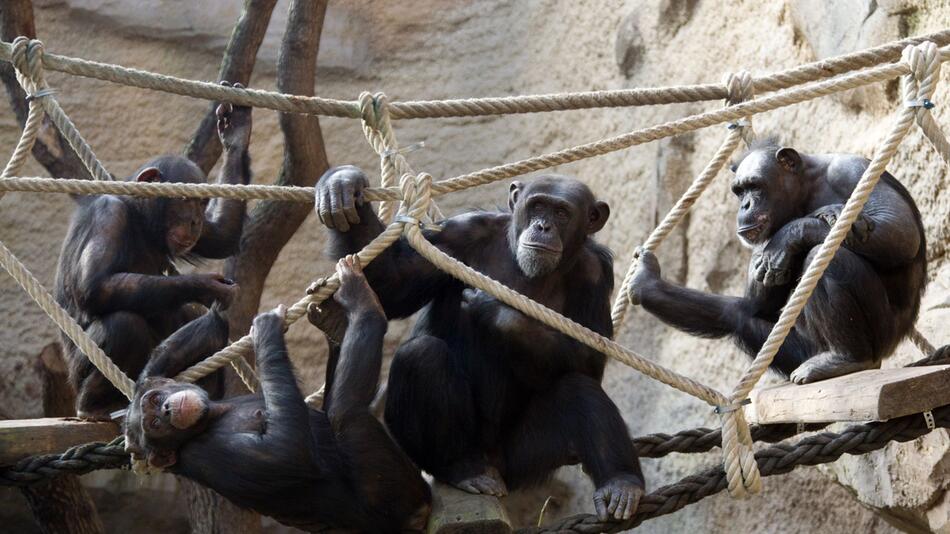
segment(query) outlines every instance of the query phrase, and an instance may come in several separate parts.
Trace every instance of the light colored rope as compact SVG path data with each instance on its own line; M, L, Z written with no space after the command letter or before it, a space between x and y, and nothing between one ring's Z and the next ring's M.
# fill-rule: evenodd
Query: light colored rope
M736 405L746 397L770 365L825 271L859 215L885 169L914 121L916 114L914 108L905 106L899 112L895 123L887 137L878 148L873 159L863 174L835 223L785 305L779 318L754 360L730 395L731 402ZM723 414L723 449L730 492L741 496L745 491L756 492L762 486L751 446L752 442L742 410L736 409ZM904 100L930 99L939 73L940 57L936 47L925 44L905 49L902 62L913 75L903 78Z
M12 155L10 159L0 175L0 180L7 179L18 173L25 163L30 155L38 135L43 120L44 114L42 107L35 99L30 99L29 106L28 116L24 124L24 128Z
M645 243L633 255L630 261L628 269L620 285L611 310L611 315L615 336L622 325L631 301L628 291L639 262L641 250L654 251L669 234L679 224L708 186L719 173L721 169L735 150L742 138L739 128L734 128L728 132L726 138L713 157L670 211L666 214L661 222L653 231Z
M712 158L703 170L651 234L645 244L635 251L612 306L611 315L615 337L619 331L632 301L628 292L636 270L642 250L654 251L673 229L678 225L721 170L738 145L740 139L749 144L754 137L750 117L745 117L731 124L725 140ZM754 98L754 86L751 75L747 70L736 73L730 73L725 76L723 83L729 90L726 106L738 105Z
M31 40L24 37L17 37L11 45L11 60L16 69L17 78L24 90L40 104L47 115L76 153L93 178L97 180L112 180L112 176L102 165L89 145L52 95L46 83L43 71L44 46L39 40ZM26 141L32 146L38 133L38 127L28 131L23 132L32 135L34 139Z
M131 400L134 389L134 382L126 376L88 335L84 330L55 300L35 277L1 241L0 243L0 262L10 275L66 335L122 394Z
M485 98L399 102L391 103L392 119L433 118L543 112L610 107L637 106L724 99L728 96L728 90L720 84L698 84L700 85ZM270 91L224 87L214 83L196 81L120 66L47 53L42 62L47 69L130 86L239 105L267 108L278 111L352 118L361 118L359 102L284 94ZM930 40L942 46L950 43L950 29L926 35L910 38L877 47L822 60L753 79L757 93L774 91L894 60L905 46ZM0 60L12 58L12 44L0 42Z

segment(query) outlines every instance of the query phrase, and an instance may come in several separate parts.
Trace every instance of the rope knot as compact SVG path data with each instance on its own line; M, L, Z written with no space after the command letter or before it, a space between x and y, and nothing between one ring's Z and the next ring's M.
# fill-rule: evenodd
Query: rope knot
M28 38L23 36L19 36L12 42L12 49L11 60L20 75L32 82L33 87L27 90L28 93L33 94L37 88L42 88L45 84L44 80L43 67L44 44L38 40Z
M726 87L728 94L726 101L728 105L735 105L750 100L754 98L754 92L753 77L749 71L744 70L724 75L722 82Z
M906 47L902 53L902 61L910 67L911 77L904 77L904 97L906 101L919 102L929 101L935 90L937 81L939 77L941 63L939 50L935 43L928 41L919 44Z

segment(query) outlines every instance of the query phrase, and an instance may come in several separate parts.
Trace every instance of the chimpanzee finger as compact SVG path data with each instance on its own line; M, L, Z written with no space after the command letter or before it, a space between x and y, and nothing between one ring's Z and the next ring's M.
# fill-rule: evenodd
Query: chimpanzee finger
M360 218L356 209L354 192L352 188L348 187L342 187L342 204L345 217L350 224L360 224Z
M599 493L594 496L595 511L598 517L601 521L606 521L608 518L607 508L605 504L603 495Z
M618 500L618 505L613 515L614 519L618 520L622 519L625 508L628 500L628 496L626 492L620 492L620 496Z
M329 194L320 194L319 199L318 214L320 219L326 227L333 229L336 228L331 215L330 208Z
M608 516L613 516L620 502L620 499L622 492L618 491L611 491L610 501L607 507Z
M330 215L333 220L335 228L340 231L344 232L348 231L350 227L345 215L343 212L342 200L343 196L341 184L335 183L331 185L330 206Z
M622 520L626 520L631 518L633 514L636 510L641 496L641 492L635 491L629 495L621 518Z

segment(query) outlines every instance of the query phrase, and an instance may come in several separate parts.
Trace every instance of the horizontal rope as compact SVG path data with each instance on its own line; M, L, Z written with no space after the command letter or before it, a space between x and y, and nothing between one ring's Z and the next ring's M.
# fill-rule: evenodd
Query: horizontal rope
M575 110L603 107L623 107L723 99L729 94L724 84L696 84L698 85L502 97L396 102L390 104L391 117L395 119L436 118ZM131 86L198 98L296 113L304 113L347 118L360 118L359 102L318 97L292 95L271 91L225 87L215 83L196 81L148 71L44 52L43 67L49 70ZM815 62L753 79L754 90L758 93L778 90L896 59L907 45L930 41L942 46L950 43L950 30L945 30ZM0 42L0 59L10 61L13 46L9 43Z

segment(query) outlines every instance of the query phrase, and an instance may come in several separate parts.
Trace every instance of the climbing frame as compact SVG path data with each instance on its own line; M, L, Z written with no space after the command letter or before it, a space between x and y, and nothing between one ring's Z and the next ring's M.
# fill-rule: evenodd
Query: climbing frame
M153 196L259 198L312 202L312 188L191 184L144 184L114 181L57 103L43 76L44 68L172 93L293 112L359 118L368 142L380 158L381 187L366 191L367 200L384 201L380 211L388 225L383 232L358 254L364 266L401 237L431 263L472 287L487 291L504 303L653 378L707 402L721 415L725 485L737 498L761 490L759 462L751 447L753 439L741 407L771 362L903 138L915 121L944 159L950 163L950 146L931 116L932 98L942 62L950 58L950 49L937 48L950 42L950 31L945 31L803 66L758 79L743 71L726 76L724 84L488 99L390 103L384 94L364 93L354 102L227 87L45 53L41 43L23 38L0 44L0 58L11 60L30 99L30 111L23 134L0 180L0 190ZM750 117L767 111L897 77L902 79L902 101L891 127L817 255L804 274L759 354L732 390L726 393L663 367L529 299L442 253L427 240L421 230L439 212L432 197L604 154L675 135L717 125L728 125L723 143L705 169L643 247L653 250L689 210L742 140L752 140ZM726 107L601 140L440 181L412 169L397 142L391 121L395 119L520 113L703 100L726 98ZM133 383L98 348L9 250L0 243L0 263L119 390L131 398ZM43 113L50 117L95 178L92 182L16 176L35 141ZM254 350L248 335L176 377L191 382L230 362L252 390L257 380L243 358ZM340 286L335 275L317 281L306 295L287 310L288 325L302 318L309 306L321 303ZM616 330L620 327L630 300L626 292L637 261L635 254L611 312ZM761 98L756 93L780 91Z

